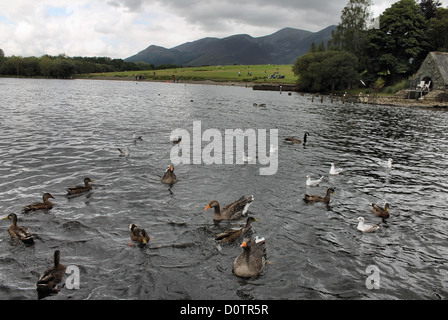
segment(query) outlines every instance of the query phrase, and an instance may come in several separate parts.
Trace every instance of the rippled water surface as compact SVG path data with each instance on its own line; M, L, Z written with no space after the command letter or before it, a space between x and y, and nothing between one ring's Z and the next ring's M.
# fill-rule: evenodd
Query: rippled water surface
M311 96L273 92L256 91L243 87L121 81L0 79L0 147L0 213L3 217L12 212L18 215L20 225L27 226L37 239L32 247L12 242L8 234L9 221L0 219L0 299L37 299L35 284L40 273L52 265L53 252L59 248L63 265L76 265L80 271L80 289L66 289L45 299L441 299L448 299L448 226L446 205L448 188L448 113L443 110L322 102L311 102ZM193 121L201 121L202 131L214 127L224 134L225 129L279 129L278 173L268 176L259 175L260 164L230 165L180 164L174 169L180 181L170 189L159 181L170 161L170 133L178 127L192 132ZM252 234L265 237L269 263L261 276L255 279L240 279L232 273L232 262L241 251L240 241L227 245L215 243L214 236L230 224L213 225L211 210L204 211L206 204L214 198L224 205L251 193L256 198L249 211L258 221L253 224ZM378 223L382 220L370 213L370 202L391 204L391 216L374 235L356 230L358 216L364 216L367 223ZM134 222L144 227L153 239L146 248L129 246L128 225ZM44 191L53 194L55 207L47 212L21 213L23 206L40 200ZM65 194L66 186L81 184L86 175L95 181L93 192L69 199ZM329 206L302 202L303 193L324 194L328 186L336 189ZM367 266L375 266L379 272L379 289L367 289ZM302 137L305 130L310 133L307 145L289 145L282 140L291 135ZM305 179L308 175L325 177L320 187L305 187ZM346 170L339 176L328 176L331 161ZM382 168L377 161L394 158L393 169ZM128 158L119 156L118 147L132 150ZM135 143L131 136L134 130L144 139ZM255 108L252 103L266 103L266 108Z

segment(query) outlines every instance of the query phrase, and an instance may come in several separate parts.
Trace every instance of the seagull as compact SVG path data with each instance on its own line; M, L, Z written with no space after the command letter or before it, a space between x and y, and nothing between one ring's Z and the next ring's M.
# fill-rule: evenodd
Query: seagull
M386 168L392 168L393 159L391 158L387 159L389 160L384 161L382 160L378 161L378 164Z
M307 175L306 185L309 186L319 186L320 182L324 179L324 176L321 176L321 178L313 180L314 179L311 179L310 175Z
M357 220L359 221L358 224L357 229L363 232L371 233L374 232L380 228L380 226L378 225L373 225L365 224L364 222L364 218L359 216Z
M336 175L342 172L344 170L341 168L336 168L334 164L335 163L331 163L331 167L329 173L331 175Z
M137 136L135 130L133 133L133 139L136 140L142 140L142 136Z

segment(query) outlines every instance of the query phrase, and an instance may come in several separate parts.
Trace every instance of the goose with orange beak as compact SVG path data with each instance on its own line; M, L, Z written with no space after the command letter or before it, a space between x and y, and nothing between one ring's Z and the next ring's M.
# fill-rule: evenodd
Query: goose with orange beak
M264 237L259 239L257 235L252 241L247 238L242 242L241 246L243 250L240 254L234 261L233 268L233 272L238 276L248 278L255 277L261 274L267 261L266 260L266 246Z
M214 208L214 214L213 219L214 221L231 220L237 220L244 216L246 216L248 211L249 207L254 200L253 194L249 196L243 196L239 199L221 208L217 200L211 200L205 208L205 211L211 208Z

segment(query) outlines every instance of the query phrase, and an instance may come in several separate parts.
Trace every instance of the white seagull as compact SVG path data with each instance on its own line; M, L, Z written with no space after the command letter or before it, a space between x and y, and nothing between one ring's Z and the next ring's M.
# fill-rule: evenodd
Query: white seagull
M359 221L358 224L357 229L363 232L371 233L376 231L381 227L378 225L373 225L365 224L364 222L364 218L359 216L357 220Z
M307 175L306 185L309 186L319 186L320 182L322 182L324 178L324 176L320 176L322 177L318 179L311 179L310 175Z
M336 175L342 172L344 170L341 168L336 168L334 164L335 163L331 163L331 167L329 173L331 175Z
M393 159L391 158L387 159L389 160L384 161L382 160L378 161L378 164L386 168L392 168Z

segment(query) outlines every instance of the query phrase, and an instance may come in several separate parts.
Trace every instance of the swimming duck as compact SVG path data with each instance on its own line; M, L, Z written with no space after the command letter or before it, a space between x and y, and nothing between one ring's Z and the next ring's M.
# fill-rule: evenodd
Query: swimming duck
M386 203L384 208L380 207L380 206L373 203L371 203L371 205L372 213L383 219L383 220L389 218L389 203Z
M307 175L306 185L309 186L319 186L319 184L323 181L324 177L325 176L321 176L321 178L317 179L311 179L311 176L309 175Z
M92 190L92 186L88 184L91 183L95 182L94 181L87 177L84 180L84 186L80 186L70 187L67 188L67 194L70 195L79 194Z
M56 250L54 253L54 265L49 269L45 271L40 275L36 284L37 290L39 291L58 292L57 284L62 281L65 274L66 268L64 265L60 264L60 251Z
M173 144L177 144L181 142L182 138L180 137L176 138L175 138L172 140Z
M42 210L48 210L53 208L53 204L49 201L49 198L55 198L49 193L44 193L43 198L43 203L38 203L38 202L25 206L23 210L24 213L28 213L29 211Z
M131 240L137 242L139 247L141 247L145 245L149 242L150 238L149 236L144 229L141 228L137 225L133 223L129 225L129 229L130 235Z
M245 226L244 226L237 228L232 228L227 230L222 233L218 234L215 239L221 242L226 242L230 243L232 242L241 236L241 235L246 233L249 229L252 222L255 222L259 221L252 217L248 217Z
M337 175L343 171L343 169L341 168L336 168L334 164L335 163L331 163L331 165L329 173L331 175Z
M30 233L26 227L18 226L17 223L17 216L15 213L11 213L6 217L1 219L4 220L8 219L12 221L12 223L8 230L11 237L15 239L21 240L23 243L28 244L33 244L34 242L34 238L32 234Z
M300 139L293 136L291 137L287 137L286 136L285 141L289 142L293 144L301 144L302 142ZM305 132L303 138L303 145L304 144L306 144L307 140L307 136L309 136L309 133L307 132Z
M363 232L371 233L376 231L381 227L378 225L373 225L365 224L364 222L364 218L359 216L357 220L359 221L357 227L357 229Z
M177 177L174 172L174 165L171 164L165 172L162 178L162 182L166 184L173 184L177 182Z
M245 238L241 246L243 250L239 256L234 260L233 267L233 271L237 276L249 278L258 276L263 270L266 263L266 248L265 239L257 236L252 240Z
M330 195L334 193L334 189L332 188L328 188L325 196L323 197L322 197L318 195L309 194L305 194L303 199L307 202L312 202L310 203L319 202L323 202L328 204L330 201Z
M247 212L249 207L254 200L254 198L251 194L250 196L243 196L239 199L225 206L221 209L219 204L217 200L211 200L204 209L207 210L214 207L214 214L213 219L214 221L231 220L235 220L239 219L243 216L245 216Z
M130 155L130 148L128 147L125 148L127 149L117 148L120 153L120 156L123 157L123 156L125 157L129 157Z

